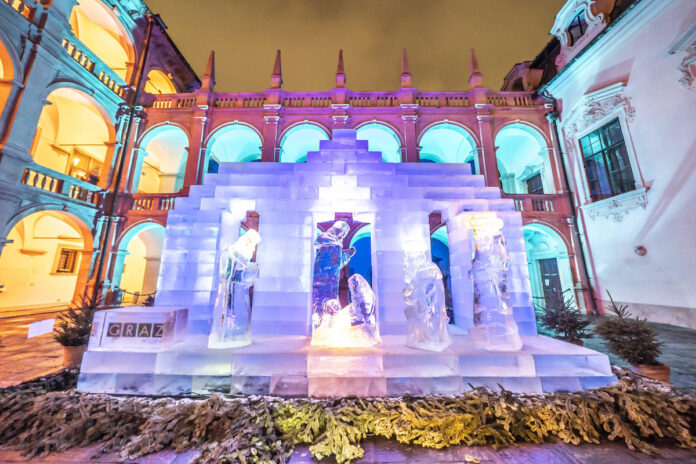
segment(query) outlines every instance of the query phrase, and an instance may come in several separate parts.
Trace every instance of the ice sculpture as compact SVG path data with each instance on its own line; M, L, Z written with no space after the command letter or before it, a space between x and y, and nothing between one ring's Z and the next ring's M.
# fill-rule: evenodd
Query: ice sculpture
M315 346L346 347L369 347L378 345L381 341L377 324L376 303L375 295L366 280L358 273L349 278L348 282L350 291L351 303L342 309L337 299L326 300L323 313L319 324L313 331L311 344Z
M219 287L213 314L213 323L208 343L209 348L231 348L249 345L251 341L251 305L249 289L258 277L258 267L256 263L251 262L256 246L261 240L260 235L253 229L248 231L233 244L223 251L220 264L221 269Z
M438 266L428 259L424 252L406 253L405 270L405 276L407 287L403 290L406 306L404 311L408 324L408 333L405 344L410 347L431 351L441 351L451 344L451 340L448 329L449 319L446 312L444 283L442 274Z
M344 221L338 221L316 239L315 244L316 255L314 268L312 302L312 322L313 328L311 344L317 346L346 347L364 347L378 345L380 341L377 325L375 296L370 286L364 278L357 274L350 277L349 284L351 303L342 309L338 297L340 272L355 253L355 249L343 250L342 241L350 229Z
M503 221L491 213L481 213L472 215L468 222L473 231L475 242L475 252L469 274L474 286L474 327L470 331L473 341L482 343L486 349L495 350L521 350L522 344L509 300L509 292L507 286L507 273L510 265L510 261L505 240L501 232Z
M338 298L340 271L346 265L355 253L355 248L343 250L342 241L350 229L347 223L338 220L326 231L319 235L315 242L315 259L313 277L312 302L312 319L313 329L325 324L327 320L332 319L336 310L341 308Z

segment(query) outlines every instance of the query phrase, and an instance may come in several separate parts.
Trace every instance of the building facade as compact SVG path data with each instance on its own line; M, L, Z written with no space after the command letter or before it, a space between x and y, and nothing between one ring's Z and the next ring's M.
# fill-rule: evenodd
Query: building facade
M551 293L563 292L587 312L602 312L603 290L611 290L616 299L644 309L646 317L684 325L693 324L694 296L688 290L688 270L694 266L694 246L673 256L674 263L664 274L667 252L683 245L695 222L682 222L689 203L689 152L694 158L686 121L693 127L693 100L694 19L688 20L688 0L613 2L570 0L557 16L552 32L556 37L534 61L513 66L500 92L485 87L472 50L467 91L421 91L415 86L404 50L399 88L392 92L350 91L340 53L333 90L326 92L288 92L283 89L280 51L276 56L268 89L255 93L226 93L215 88L215 59L212 53L200 80L172 43L161 20L136 0L56 0L49 2L6 0L0 2L0 108L0 286L0 308L16 310L66 304L96 291L111 303L140 301L154 292L168 213L176 200L223 162L300 162L337 128L351 128L389 163L468 163L488 186L499 187L522 214L533 295L542 306ZM619 126L632 164L632 179L625 174L616 185L599 176L591 188L585 187L579 141L599 130L601 137L615 137ZM647 30L661 38L680 21L683 34L671 41L664 59L680 71L666 98L657 91L673 77L653 69L638 78L595 69L595 63L611 70L626 60L648 66L654 56L629 48L632 34ZM430 217L433 250L444 250L436 258L447 275L447 240L440 217ZM655 133L655 121L681 133L669 150L650 145L666 141L653 135L644 143L640 131ZM653 110L674 104L683 106L681 127ZM357 245L367 232L355 221L348 241ZM647 153L660 153L675 160L649 170L655 159ZM649 308L655 306L661 311L685 315L668 319L655 318ZM684 224L680 240L665 240L676 224ZM666 284L650 296L642 294L650 281ZM243 227L255 227L259 219L251 210ZM645 39L655 55L660 41ZM626 251L628 232L639 235Z

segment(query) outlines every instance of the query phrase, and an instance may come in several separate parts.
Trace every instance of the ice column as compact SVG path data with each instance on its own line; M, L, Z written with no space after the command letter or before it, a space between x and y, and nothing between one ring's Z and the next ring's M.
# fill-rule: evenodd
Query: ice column
M448 330L449 319L446 312L445 295L443 276L439 268L426 256L425 252L407 252L404 268L407 286L403 291L406 305L404 312L408 322L408 333L406 341L406 346L432 351L442 351L452 342Z
M507 273L510 265L510 261L505 240L501 232L504 222L493 213L480 213L471 215L468 222L473 231L476 246L470 274L474 287L474 328L470 329L470 337L476 342L483 343L487 349L496 350L519 350L522 346L517 327L509 301L509 292L507 286Z
M258 276L258 265L251 261L256 246L260 241L260 235L254 230L250 230L224 251L220 263L221 272L219 286L213 314L213 322L209 339L209 348L230 348L248 345L251 341L251 306L249 289Z

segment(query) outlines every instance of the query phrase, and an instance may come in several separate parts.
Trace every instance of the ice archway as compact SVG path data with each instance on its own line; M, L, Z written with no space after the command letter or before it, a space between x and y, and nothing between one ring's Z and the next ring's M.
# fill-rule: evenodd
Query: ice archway
M537 130L525 124L512 124L505 127L498 132L495 139L497 164L503 191L510 194L521 193L555 193L553 178L549 158L548 150L545 139Z
M385 162L397 163L402 161L401 150L401 144L398 135L390 128L384 124L374 123L370 123L357 128L357 139L362 140L367 140L369 145L369 150L374 151L380 151L382 154L382 160Z
M319 141L329 139L328 135L323 129L316 125L308 123L304 123L292 127L283 137L280 144L280 162L288 162L293 163L302 162L306 162L307 151L319 151Z

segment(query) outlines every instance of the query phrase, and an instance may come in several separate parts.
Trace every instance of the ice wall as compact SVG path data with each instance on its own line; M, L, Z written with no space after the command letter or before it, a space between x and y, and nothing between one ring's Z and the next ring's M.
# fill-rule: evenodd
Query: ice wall
M474 212L494 211L502 221L511 261L508 282L515 319L522 334L532 334L536 331L533 312L520 214L515 212L512 200L500 199L500 189L485 187L483 177L472 175L468 164L408 163L383 163L379 152L369 152L367 141L356 140L355 130L334 130L332 140L321 142L320 151L308 153L307 163L222 163L217 174L207 174L203 185L191 187L189 198L179 198L169 215L156 300L156 306L187 306L189 310L189 331L205 333L209 331L220 251L238 237L240 225L249 210L259 213L259 232L263 239L256 251L260 274L254 288L252 320L253 333L308 334L310 328L313 249L317 223L334 219L336 213L352 213L355 220L371 224L373 286L377 299L381 333L406 333L402 290L405 286L404 255L407 250L430 250L429 214L439 211L447 225L455 323L465 329L473 327L473 289L468 277L474 246L466 218Z

